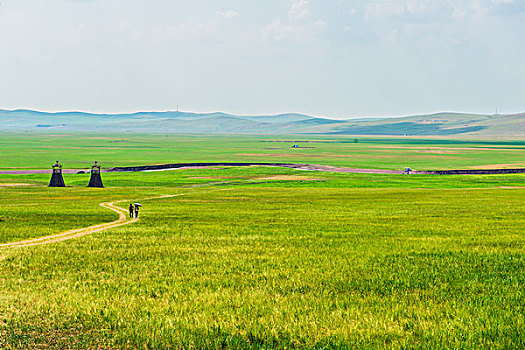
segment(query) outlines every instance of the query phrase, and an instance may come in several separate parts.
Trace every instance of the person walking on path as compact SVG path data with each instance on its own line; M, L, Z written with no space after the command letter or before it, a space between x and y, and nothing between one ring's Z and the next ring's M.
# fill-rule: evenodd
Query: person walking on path
M139 205L135 205L135 216L136 220L138 218L139 208L140 206Z
M129 207L129 214L130 218L133 218L133 213L134 209L133 204L130 204Z

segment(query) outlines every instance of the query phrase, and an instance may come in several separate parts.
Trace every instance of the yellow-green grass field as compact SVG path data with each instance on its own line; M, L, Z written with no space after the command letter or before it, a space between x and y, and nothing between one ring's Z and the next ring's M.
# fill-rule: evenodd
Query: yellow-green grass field
M38 246L0 248L0 348L113 349L247 348L262 349L422 348L521 348L525 346L525 175L444 176L428 175L337 174L264 167L220 168L141 173L102 173L106 189L86 189L89 175L65 174L67 189L46 188L49 174L0 175L0 244L32 238L116 220L117 214L99 206L101 202L118 201L123 209L132 201L143 204L139 222L67 241ZM12 164L1 168L24 167L24 156L1 155ZM186 156L160 157L152 163L190 160ZM37 169L46 165L42 157L29 158ZM74 156L68 149L55 154L63 159ZM124 159L113 161L119 165L128 165ZM225 153L221 161L234 160ZM179 197L155 198L176 193ZM97 155L111 157L99 149ZM83 147L80 156L89 152Z

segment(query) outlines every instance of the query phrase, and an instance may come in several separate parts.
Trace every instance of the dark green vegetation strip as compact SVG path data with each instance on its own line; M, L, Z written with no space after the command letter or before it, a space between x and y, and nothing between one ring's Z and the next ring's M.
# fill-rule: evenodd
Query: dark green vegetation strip
M323 171L322 166L317 165L303 164L275 163L234 163L223 162L219 163L183 163L156 165L149 165L129 167L116 167L107 170L111 172L136 172L158 170L163 170L178 169L188 167L238 167L261 166L282 167L295 168L293 169L310 168L314 172L319 167L319 171ZM453 175L476 175L499 174L512 174L525 173L525 168L521 169L497 169L475 170L446 170L414 172L418 174ZM347 173L358 172L361 170L370 170L371 173L375 170L371 169L360 169L340 168L332 172L349 172Z
M525 173L525 168L521 169L498 169L476 170L454 170L434 171L430 173L440 175L475 175L498 174L510 174Z

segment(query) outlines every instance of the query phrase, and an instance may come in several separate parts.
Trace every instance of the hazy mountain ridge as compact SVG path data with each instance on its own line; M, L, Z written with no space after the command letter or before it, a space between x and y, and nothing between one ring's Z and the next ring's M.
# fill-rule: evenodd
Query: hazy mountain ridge
M340 120L316 117L295 113L273 115L243 116L220 112L208 113L198 113L171 111L159 112L143 112L120 114L97 114L81 112L64 112L50 113L22 109L24 110L0 110L0 131L35 131L134 132L192 133L197 134L324 134L357 135L484 135L521 136L525 135L525 113L505 115L485 115L461 113L440 113L394 118L367 118Z

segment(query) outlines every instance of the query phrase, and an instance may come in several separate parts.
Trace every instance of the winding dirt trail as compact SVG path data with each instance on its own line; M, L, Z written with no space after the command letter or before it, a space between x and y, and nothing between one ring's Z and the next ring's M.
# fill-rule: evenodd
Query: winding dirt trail
M41 245L59 242L77 238L108 229L130 224L138 221L139 219L132 219L128 218L128 212L125 210L115 205L115 203L124 202L131 202L128 200L120 200L118 201L101 203L100 206L113 211L119 214L119 218L114 222L100 224L78 229L69 230L58 234L20 241L0 244L0 248L17 247L23 247ZM147 200L176 197L182 195L181 193L176 195L166 195L157 197L142 199Z

